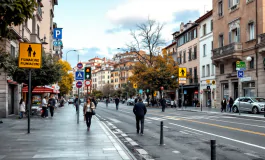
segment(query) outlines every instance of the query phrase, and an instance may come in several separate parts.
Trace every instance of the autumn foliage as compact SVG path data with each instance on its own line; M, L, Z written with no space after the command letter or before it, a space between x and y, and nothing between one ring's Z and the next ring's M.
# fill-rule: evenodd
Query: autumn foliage
M67 61L59 60L58 62L62 67L61 71L62 69L63 74L59 82L58 83L59 87L60 85L60 93L63 94L67 94L72 90L72 86L74 79L74 77L72 73L68 73L69 70L71 70L71 66L70 65Z

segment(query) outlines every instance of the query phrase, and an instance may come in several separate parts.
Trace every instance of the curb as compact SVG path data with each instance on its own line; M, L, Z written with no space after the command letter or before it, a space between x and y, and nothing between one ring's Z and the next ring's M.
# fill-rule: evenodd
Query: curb
M249 119L260 120L265 120L265 117L260 117L250 116L242 115L230 114L224 113L222 114L218 112L213 112L205 111L191 110L176 110L179 111L194 112L201 112L211 114L216 114L225 116L236 117Z
M108 132L114 137L115 137L115 139L124 150L130 159L135 160L137 160L134 156L128 149L120 140L109 128L104 122L100 121L98 117L96 115L95 117L97 120L102 126L103 127L106 129L107 129Z

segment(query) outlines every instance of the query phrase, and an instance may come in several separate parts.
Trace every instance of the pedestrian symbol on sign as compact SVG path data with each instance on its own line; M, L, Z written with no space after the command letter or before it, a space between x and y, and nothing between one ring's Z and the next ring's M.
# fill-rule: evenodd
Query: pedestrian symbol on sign
M80 78L82 78L82 75L80 71L78 74L79 79Z

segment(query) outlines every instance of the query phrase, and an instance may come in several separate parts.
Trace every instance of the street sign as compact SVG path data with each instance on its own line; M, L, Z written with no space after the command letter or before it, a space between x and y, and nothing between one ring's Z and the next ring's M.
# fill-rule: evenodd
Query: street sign
M54 51L60 51L61 47L62 46L54 46L53 49L54 47Z
M206 80L206 83L209 84L210 84L210 80Z
M179 80L179 84L186 84L186 80Z
M84 72L82 71L76 71L75 74L75 80L84 80Z
M244 71L237 71L237 77L239 78L243 78L244 76Z
M187 72L186 73L186 68L179 68L179 77L181 77L186 78Z
M85 78L86 80L90 80L91 78L91 70L92 72L91 67L85 67Z
M139 94L142 94L143 92L143 90L141 88L139 91Z
M82 69L83 67L83 65L80 61L77 65L78 70L79 69Z
M60 40L54 40L53 43L54 46L62 46L62 41Z
M149 93L149 89L148 88L146 92Z
M41 68L41 64L42 58L41 60L42 54L42 44L34 43L20 43L19 46L19 68L28 68L37 69Z
M186 78L179 78L180 81L186 81Z
M62 39L62 28L54 28L53 33L53 39Z
M135 88L137 88L137 84L135 83L133 84L133 88L137 89Z
M243 61L237 61L236 64L236 70L238 71L242 71L246 70L246 63Z
M90 86L91 85L91 81L89 80L85 80L85 84L86 86Z
M156 91L155 91L153 95L156 96L157 96Z
M82 86L82 82L81 81L77 81L76 84L76 85L77 88L81 88Z
M213 80L212 83L212 85L215 85L215 80Z

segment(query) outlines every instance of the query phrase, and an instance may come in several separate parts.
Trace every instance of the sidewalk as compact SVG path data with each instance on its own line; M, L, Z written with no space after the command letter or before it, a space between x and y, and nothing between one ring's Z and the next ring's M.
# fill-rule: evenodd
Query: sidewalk
M264 114L263 113L259 114L253 114L245 112L240 113L240 116L239 113L228 112L224 112L222 113L220 108L216 108L202 107L202 111L201 112L201 107L186 107L185 109L185 106L182 110L182 108L177 108L178 111L183 111L200 112L216 114L221 114L227 116L239 117L246 118L257 119L261 120L259 119L265 120Z
M0 160L11 160L20 159L27 160L31 159L38 160L36 159L49 160L85 160L96 159L100 160L109 159L117 160L130 159L134 159L119 142L97 118L93 116L90 133L87 131L85 122L83 120L83 115L80 110L80 121L78 125L77 123L75 109L71 106L67 106L57 109L53 119L50 118L44 119L37 117L31 119L31 133L27 135L27 119L25 118L20 120L15 117L8 118L3 120L4 123L0 124Z

